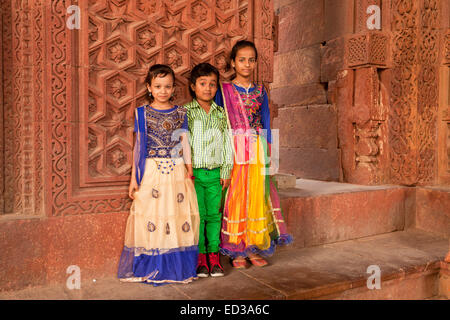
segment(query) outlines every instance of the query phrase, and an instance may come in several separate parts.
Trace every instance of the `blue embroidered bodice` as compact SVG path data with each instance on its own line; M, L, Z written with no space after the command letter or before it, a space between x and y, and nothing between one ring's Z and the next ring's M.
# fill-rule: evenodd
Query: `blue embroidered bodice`
M187 123L186 110L184 107L176 106L167 110L157 110L148 105L145 107L147 134L146 158L152 158L156 157L161 158L177 158L182 156L182 150L180 140L181 129L187 129Z

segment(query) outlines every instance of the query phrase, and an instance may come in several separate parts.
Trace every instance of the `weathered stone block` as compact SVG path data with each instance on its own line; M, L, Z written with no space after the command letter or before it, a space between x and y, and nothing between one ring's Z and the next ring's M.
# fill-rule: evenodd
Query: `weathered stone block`
M321 47L321 82L328 82L336 80L338 71L344 69L345 65L344 61L345 55L345 42L344 38L338 38L333 40L327 41L325 45Z
M325 14L324 41L328 41L353 32L353 28L354 6L353 1L348 1L324 0Z
M317 5L317 0L303 0L291 3L281 8L279 12L279 53L284 53L317 44L323 41L324 19L324 7Z
M340 176L340 170L339 166L340 158L340 153L338 149L323 149L313 148L315 149L307 148L289 148L281 147L280 152L279 171L285 173L292 174L299 178L323 180L326 181L338 181Z
M298 0L275 0L274 3L274 10L279 13L280 10L285 7L294 5L296 3L300 1Z
M304 85L294 86L288 86L276 88L271 90L271 99L280 107L291 105L302 105L327 104L327 92L325 88L322 84L316 83Z
M294 238L300 237L301 241L299 245L310 246L359 238L404 229L405 217L405 208L404 204L405 194L405 188L397 187L364 187L353 192L338 192L331 194L292 197L283 194L282 201L282 208L288 222L289 229L293 234Z
M331 105L314 105L310 106L295 106L283 108L278 110L278 117L273 120L273 128L279 130L279 137L280 147L298 148L337 149L337 132L329 128L336 128L337 117L335 108Z
M296 182L296 178L294 175L281 173L278 173L273 176L273 178L277 185L278 189L293 188L295 188Z
M303 85L320 82L320 46L318 45L277 55L274 58L275 71L274 72L274 80L271 88L276 88L299 85Z
M12 290L25 287L55 283L65 283L68 276L66 270L71 265L77 265L81 270L83 279L107 277L116 275L118 263L123 246L126 220L129 213L112 213L110 214L82 215L68 216L59 218L15 220L0 223L0 243L2 243L2 254L0 258L0 277L1 281L0 290Z
M417 187L416 192L416 227L434 233L450 238L450 192L449 188Z

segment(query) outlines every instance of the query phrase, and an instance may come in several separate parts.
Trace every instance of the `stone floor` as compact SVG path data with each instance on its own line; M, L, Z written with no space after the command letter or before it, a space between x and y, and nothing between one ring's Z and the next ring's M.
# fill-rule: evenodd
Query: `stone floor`
M439 261L443 260L449 249L449 241L420 230L413 229L406 231L396 232L319 246L304 248L289 247L279 248L275 255L269 259L270 264L263 268L248 265L246 269L234 270L226 257L221 257L227 275L220 278L204 278L185 285L168 285L159 287L138 283L121 283L115 278L93 279L85 279L81 270L81 290L68 290L65 284L31 288L18 291L0 293L0 299L79 300L115 299L126 300L181 300L196 300L249 299L253 300L274 299L440 299L437 292L436 275L439 269ZM378 265L381 271L381 289L368 290L367 285L367 268L371 265Z

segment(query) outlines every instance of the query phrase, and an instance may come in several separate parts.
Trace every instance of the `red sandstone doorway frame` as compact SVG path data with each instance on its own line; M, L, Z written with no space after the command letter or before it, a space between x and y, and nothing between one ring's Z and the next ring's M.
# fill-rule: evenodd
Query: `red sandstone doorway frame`
M88 143L86 136L76 132L80 125L77 110L77 105L87 105L88 92L77 92L79 85L77 78L77 71L86 71L87 65L79 62L80 56L88 49L83 42L78 41L78 36L87 31L79 30L69 30L66 25L67 14L66 8L77 1L68 1L56 0L44 8L47 21L51 21L46 37L46 72L48 88L45 93L46 105L49 106L46 113L45 146L46 150L45 157L46 193L45 205L47 216L59 216L89 213L108 213L121 212L129 210L130 202L126 195L127 185L126 178L120 184L105 180L90 185L91 181L85 181L81 184L79 165L75 156L80 143ZM273 21L273 5L272 0L252 1L248 0L249 5L252 9L254 18L251 22L253 33L252 38L258 47L260 57L256 75L256 80L268 83L272 81L273 55L272 25ZM238 9L243 1L233 0ZM241 38L231 38L232 42ZM75 137L81 137L82 140L76 140ZM77 51L78 45L82 53ZM81 25L86 25L86 19Z
M0 219L34 218L42 216L44 211L44 184L43 135L45 119L43 98L44 80L43 66L44 62L44 6L43 1L1 1L1 15L2 25L1 29L2 85L2 104L1 153L2 159L1 163L0 186Z

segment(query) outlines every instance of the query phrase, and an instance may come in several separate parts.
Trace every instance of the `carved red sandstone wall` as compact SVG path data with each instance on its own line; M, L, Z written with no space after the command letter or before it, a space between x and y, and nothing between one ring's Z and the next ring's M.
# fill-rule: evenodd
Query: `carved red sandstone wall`
M0 65L0 86L3 90L0 90L0 205L1 211L3 211L4 205L4 109L3 86L3 62ZM0 61L3 61L3 36L3 32L0 32ZM3 16L2 7L0 7L0 25L3 25Z
M225 72L225 58L231 45L238 39L249 38L257 43L261 57L256 76L259 81L272 82L273 40L273 22L272 1L103 1L80 2L82 22L81 30L68 30L66 8L77 1L2 1L2 49L3 67L3 126L0 137L3 165L0 203L4 213L58 215L128 210L129 202L125 195L130 166L132 109L144 101L145 89L142 82L149 63L160 62L171 64L177 74L177 101L181 103L187 100L186 77L193 64L206 60L216 65L227 79L231 72ZM349 182L368 183L432 184L437 181L450 182L450 158L448 96L449 34L440 32L441 28L449 28L448 21L440 27L440 22L448 13L448 1L356 0L354 34L347 39L347 75L355 80L350 103L346 101L351 134L349 144L341 139L345 177ZM367 5L381 5L383 21L381 31L366 31ZM44 193L43 181L51 182Z
M43 107L43 49L44 45L43 26L43 8L42 1L4 1L1 8L2 20L2 57L4 69L2 74L3 88L3 103L2 116L4 120L2 131L3 136L2 143L3 154L2 165L3 171L0 176L3 186L1 194L1 212L25 215L40 215L43 211L43 134L44 128Z
M130 201L125 194L130 172L134 108L145 102L146 96L144 81L149 64L168 63L176 73L176 103L180 104L188 101L187 77L191 68L197 63L208 62L216 65L226 80L233 73L226 69L226 58L232 45L239 39L254 40L259 49L260 57L255 78L263 83L272 81L273 42L272 37L273 1L216 0L202 1L194 0L148 1L132 0L72 1L25 1L2 1L2 38L4 63L3 78L4 92L2 115L7 119L0 138L5 156L2 160L5 168L0 177L3 182L0 212L21 214L25 216L44 214L58 216L87 213L120 212L129 210ZM71 5L78 5L81 13L80 29L69 29L65 23L73 13L66 10Z
M443 31L441 37L441 49L439 52L441 53L440 78L440 84L439 89L440 95L439 99L438 126L438 133L439 137L438 142L439 147L438 156L438 165L439 183L450 185L450 1L447 1L442 7L442 15L444 18L441 27ZM446 20L445 17L449 17Z
M437 69L439 46L437 31L439 21L440 1L435 0L427 1L405 1L395 0L392 4L393 62L391 86L391 99L389 129L389 138L391 169L390 173L392 182L408 184L429 184L436 182L437 154L436 118L438 105L438 67Z
M390 183L412 185L424 185L437 183L443 173L438 176L443 160L438 163L438 154L445 154L448 150L443 143L439 143L437 134L439 98L439 86L443 92L448 91L440 85L439 71L440 39L442 21L448 20L448 0L426 0L419 1L401 0L381 1L371 0L355 0L355 33L346 40L347 51L346 62L348 69L338 77L338 91L346 82L345 77L350 77L355 80L350 84L352 93L350 100L341 100L341 110L350 108L351 112L343 111L340 122L343 128L340 132L343 149L343 167L344 179L349 182L369 184ZM381 30L367 30L366 22L370 15L366 10L369 5L379 5L382 11L382 19ZM353 123L353 133L345 124L347 120ZM447 12L447 16L441 16L441 12Z
M386 86L382 81L385 77L385 69L389 67L390 62L389 49L389 35L386 31L386 19L381 20L380 30L368 30L367 23L374 11L367 12L368 7L375 5L380 9L380 15L383 10L389 10L387 4L378 0L355 0L354 5L355 14L354 33L346 38L346 51L345 63L347 68L338 74L337 83L337 105L339 109L339 126L338 130L342 155L342 164L343 180L348 182L366 184L379 184L387 181L386 173L387 159L387 128L386 119L388 107Z

